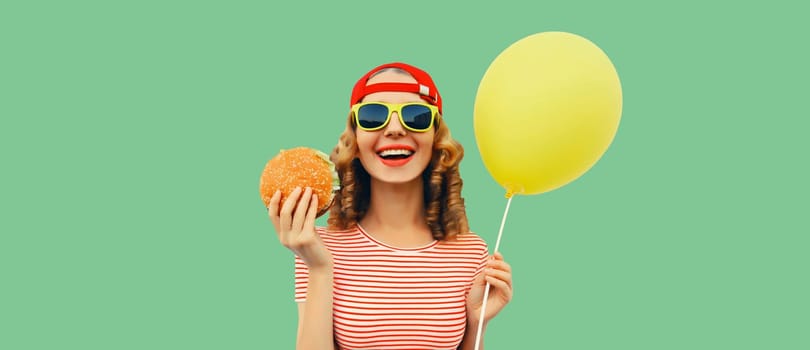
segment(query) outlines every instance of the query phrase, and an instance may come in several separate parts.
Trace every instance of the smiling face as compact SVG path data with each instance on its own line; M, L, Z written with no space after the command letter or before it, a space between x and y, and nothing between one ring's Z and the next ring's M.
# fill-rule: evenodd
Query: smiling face
M382 129L375 131L367 131L356 128L356 141L359 152L359 159L363 166L373 179L379 181L398 184L421 181L420 176L431 160L434 137L434 129L423 132L414 132L407 129L402 125L396 112L393 112L387 125ZM404 92L378 92L367 95L361 102L407 103L411 102L424 103L419 94ZM390 70L385 70L373 76L368 80L367 85L386 82L417 83L415 79L406 73Z

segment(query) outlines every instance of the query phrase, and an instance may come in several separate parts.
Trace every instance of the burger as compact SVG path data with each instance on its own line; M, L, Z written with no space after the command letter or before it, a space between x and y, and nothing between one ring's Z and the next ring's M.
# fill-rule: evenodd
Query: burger
M307 147L299 147L287 150L282 150L267 163L260 178L260 196L266 207L277 190L281 191L280 206L296 187L306 188L310 187L318 199L318 205L317 216L319 217L326 213L334 200L335 193L339 188L339 179L334 165L326 154L315 149Z

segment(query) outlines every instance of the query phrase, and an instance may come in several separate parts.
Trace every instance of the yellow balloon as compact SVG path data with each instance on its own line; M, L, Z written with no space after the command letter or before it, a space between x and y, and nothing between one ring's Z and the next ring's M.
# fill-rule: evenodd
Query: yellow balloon
M584 174L599 160L613 140L619 124L622 106L621 86L617 72L606 54L592 42L578 35L562 32L544 32L531 35L514 43L498 55L488 68L479 85L474 106L474 129L478 147L484 164L494 179L506 189L508 198L515 194L538 194L554 190L567 184Z

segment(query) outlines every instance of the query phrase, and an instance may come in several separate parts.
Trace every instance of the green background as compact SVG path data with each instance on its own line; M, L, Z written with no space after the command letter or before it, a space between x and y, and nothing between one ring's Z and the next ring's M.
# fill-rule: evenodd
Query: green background
M675 2L655 4L626 1L487 2L483 4L443 1L376 2L156 1L67 1L0 4L0 204L0 349L293 349L296 325L291 253L279 244L258 194L258 179L265 162L280 149L303 145L331 151L344 124L351 84L371 67L389 61L406 61L431 71L445 100L445 116L455 136L467 149L462 171L471 226L493 246L506 201L480 160L471 123L476 88L490 62L514 41L541 31L566 31L586 37L602 48L612 60L622 81L624 104L621 125L609 151L588 173L567 186L547 194L514 198L500 249L514 268L515 298L491 324L485 342L488 349L810 349L808 202L808 56L806 10L785 2Z

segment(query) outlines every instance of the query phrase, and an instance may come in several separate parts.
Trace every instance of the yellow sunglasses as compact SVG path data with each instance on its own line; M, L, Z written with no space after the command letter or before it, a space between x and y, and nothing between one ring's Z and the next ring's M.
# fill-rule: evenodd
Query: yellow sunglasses
M429 104L416 102L410 103L397 104L378 102L366 102L356 104L351 107L351 110L357 125L362 129L368 131L375 131L384 128L389 122L393 112L397 112L401 123L407 129L414 132L425 132L431 129L438 114L438 107Z

